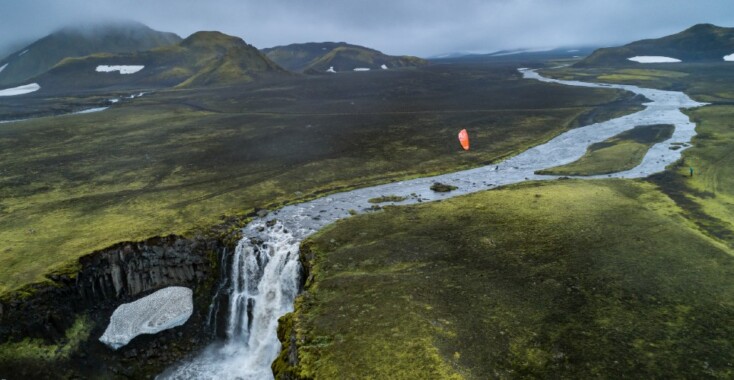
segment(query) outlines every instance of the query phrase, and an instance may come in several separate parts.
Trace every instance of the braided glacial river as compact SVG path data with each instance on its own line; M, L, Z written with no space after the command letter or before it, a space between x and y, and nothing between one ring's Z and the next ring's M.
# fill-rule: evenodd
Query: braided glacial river
M676 150L669 149L675 144L688 143L695 134L695 125L680 109L706 105L694 101L682 92L664 91L625 85L600 84L549 79L530 69L519 69L524 78L572 86L621 89L642 95L650 100L642 111L611 120L586 126L568 131L547 142L497 164L448 174L381 185L332 195L300 204L287 206L263 218L255 219L243 229L243 237L236 249L225 291L229 298L226 340L212 345L190 360L167 370L159 379L272 379L271 364L279 354L280 344L276 336L277 322L279 317L293 310L294 300L300 289L299 245L307 237L327 225L351 215L349 211L366 212L371 206L369 199L385 195L405 196L405 201L389 203L396 205L405 205L439 200L530 180L552 180L557 176L536 175L534 171L566 164L577 160L585 153L588 146L607 139L637 126L657 124L671 124L676 127L670 139L652 146L640 164L633 169L608 175L582 177L587 178L641 178L663 170L680 158L685 146ZM438 193L428 189L435 181L458 187L450 193Z

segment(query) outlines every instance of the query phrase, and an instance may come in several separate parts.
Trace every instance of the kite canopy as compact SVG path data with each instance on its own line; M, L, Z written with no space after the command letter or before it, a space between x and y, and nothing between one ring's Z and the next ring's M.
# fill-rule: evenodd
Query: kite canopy
M470 145L469 142L469 137L467 132L466 129L463 129L459 132L458 137L460 143L464 150L469 150Z

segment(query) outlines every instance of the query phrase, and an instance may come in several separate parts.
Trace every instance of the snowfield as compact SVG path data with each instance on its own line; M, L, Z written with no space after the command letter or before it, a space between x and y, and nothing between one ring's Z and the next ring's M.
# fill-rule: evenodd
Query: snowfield
M119 71L120 74L132 74L137 72L141 70L146 66L143 65L100 65L96 67L96 72L110 72Z
M681 62L681 60L674 58L662 56L636 56L628 58L628 60L637 62L642 63L676 63Z
M731 54L723 57L724 61L734 61L734 54ZM2 68L0 68L0 71L2 71Z
M8 65L8 63L5 64L1 66L0 67L0 74Z
M35 83L31 83L33 84L29 84L12 88L0 90L0 96L12 96L25 94L37 91L41 88L39 84Z
M352 70L357 71L370 71L370 68L355 68Z
M381 69L385 70L389 69L388 68L386 64L382 64L381 67Z
M335 71L333 66L330 67L330 68L325 71L331 73L336 73L336 71Z
M109 108L110 107L94 107L96 108L91 108L75 112L71 113L74 114L85 114L99 112L103 111Z

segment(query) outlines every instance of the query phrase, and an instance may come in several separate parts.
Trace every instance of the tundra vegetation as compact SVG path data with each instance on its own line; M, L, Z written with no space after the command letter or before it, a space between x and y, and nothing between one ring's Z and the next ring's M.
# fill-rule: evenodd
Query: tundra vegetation
M121 241L132 241L171 234L191 234L221 222L223 216L247 214L257 207L272 208L338 191L485 165L529 148L579 124L612 117L639 108L639 100L619 91L550 85L522 79L512 65L437 65L424 68L309 77L305 76L266 79L238 86L158 91L118 105L100 113L43 118L3 124L0 130L0 242L0 292L7 292L44 279L49 273L75 273L78 257ZM455 131L464 127L472 133L473 150L460 153ZM32 102L36 108L70 104L67 97ZM7 108L23 99L10 99Z
M588 378L601 377L732 378L733 328L727 321L734 317L734 288L728 280L734 272L734 159L731 154L734 133L730 64L681 64L676 66L658 65L650 69L624 67L547 69L543 74L568 79L628 84L683 91L712 105L685 111L697 124L697 134L680 161L663 172L641 180L570 180L521 184L435 203L404 207L385 207L383 212L342 220L303 243L311 276L293 314L283 317L281 336L295 336L298 364L280 358L273 366L277 373L292 374L306 378L334 378L347 372L378 378L395 373L404 378L514 378ZM591 148L580 161L549 171L572 174L591 174L628 167L630 156L601 154L610 149L641 153L668 134L668 126L651 126L631 130Z

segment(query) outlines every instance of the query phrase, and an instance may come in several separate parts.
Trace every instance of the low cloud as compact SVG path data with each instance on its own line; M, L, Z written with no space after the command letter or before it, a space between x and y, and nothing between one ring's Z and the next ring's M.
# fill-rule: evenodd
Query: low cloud
M306 41L345 41L369 46L391 54L406 54L430 56L451 52L488 52L502 49L574 46L610 46L644 38L658 37L679 31L697 23L706 22L727 26L734 25L734 14L728 0L496 0L468 0L456 1L420 0L329 1L325 0L222 0L209 2L189 0L63 0L44 0L24 1L0 0L0 51L11 45L41 37L63 26L114 19L128 19L142 22L155 29L174 32L184 37L198 30L217 30L240 37L259 48Z

